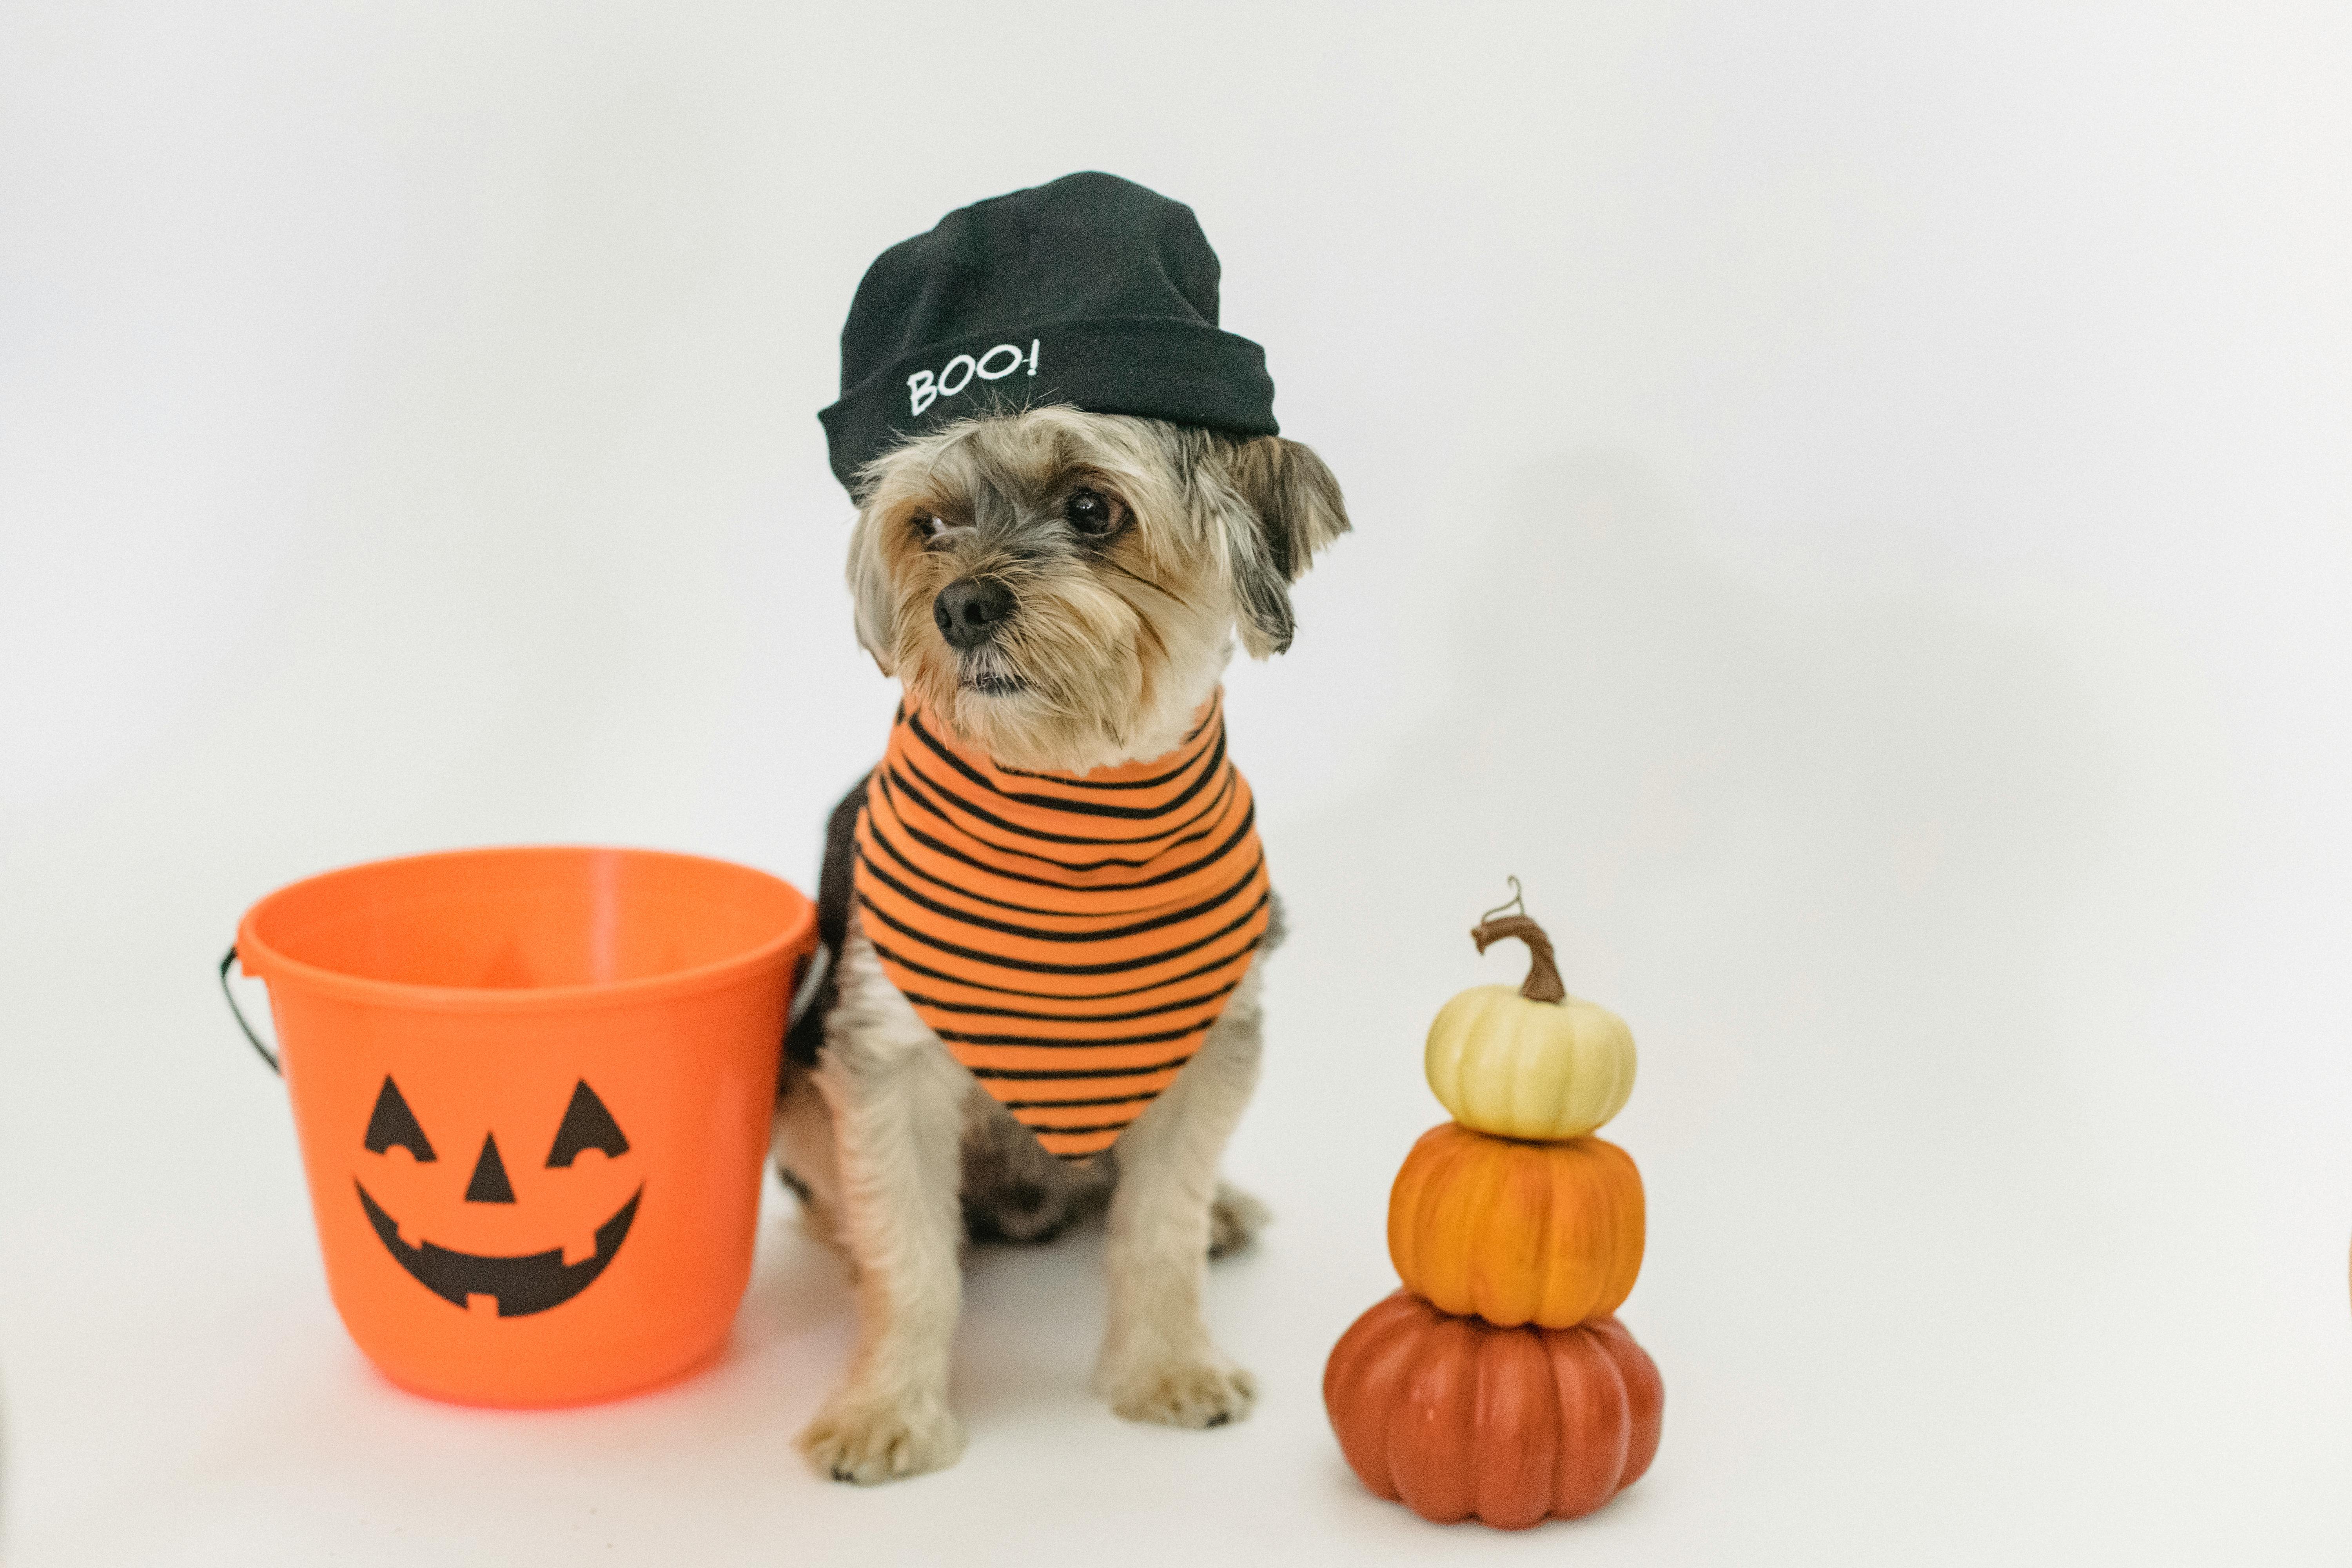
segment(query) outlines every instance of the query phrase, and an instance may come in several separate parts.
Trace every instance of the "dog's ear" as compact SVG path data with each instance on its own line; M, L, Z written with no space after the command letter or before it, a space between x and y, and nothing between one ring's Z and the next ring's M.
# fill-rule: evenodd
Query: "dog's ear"
M869 504L860 510L854 526L845 574L852 596L855 628L858 642L874 659L884 677L895 676L893 604L889 575L882 547L883 532L877 508Z
M1253 438L1233 447L1226 460L1227 481L1256 517L1258 548L1236 550L1234 555L1242 637L1246 650L1255 658L1287 650L1296 624L1287 589L1307 568L1314 555L1350 528L1339 486L1327 465L1305 444L1270 436Z

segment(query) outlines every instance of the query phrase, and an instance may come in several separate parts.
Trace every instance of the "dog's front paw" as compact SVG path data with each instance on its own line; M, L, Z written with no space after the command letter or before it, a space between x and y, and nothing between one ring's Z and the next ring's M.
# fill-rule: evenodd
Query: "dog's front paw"
M1245 1418L1255 1404L1255 1381L1250 1373L1216 1357L1196 1361L1177 1361L1134 1368L1105 1378L1103 1387L1116 1414L1127 1419L1194 1428L1215 1427Z
M931 1396L897 1403L836 1395L801 1435L799 1445L815 1468L834 1479L868 1486L949 1467L961 1456L965 1439L961 1425L941 1398Z

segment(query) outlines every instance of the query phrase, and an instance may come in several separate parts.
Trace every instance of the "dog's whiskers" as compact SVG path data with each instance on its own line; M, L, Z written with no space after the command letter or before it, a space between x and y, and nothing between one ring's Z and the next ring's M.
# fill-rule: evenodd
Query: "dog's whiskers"
M1116 561L1108 561L1104 563L1110 570L1161 595L1188 610L1193 607L1190 601L1163 584L1137 573Z

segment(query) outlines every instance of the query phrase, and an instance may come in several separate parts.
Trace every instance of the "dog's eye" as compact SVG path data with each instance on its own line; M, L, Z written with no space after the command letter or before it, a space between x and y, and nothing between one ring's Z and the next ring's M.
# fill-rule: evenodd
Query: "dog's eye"
M1065 516L1074 530L1084 535L1101 537L1115 531L1126 520L1127 509L1117 498L1091 489L1080 489L1073 492L1065 502Z
M910 524L917 537L927 542L936 541L941 537L946 531L947 525L944 520L935 514L925 512L918 512L910 520Z

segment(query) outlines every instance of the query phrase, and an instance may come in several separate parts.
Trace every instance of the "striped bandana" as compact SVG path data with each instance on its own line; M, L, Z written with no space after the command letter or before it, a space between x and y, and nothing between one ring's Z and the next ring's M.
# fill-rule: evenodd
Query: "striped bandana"
M1076 1161L1108 1149L1195 1054L1244 973L1268 926L1270 891L1248 786L1226 756L1220 691L1186 741L1166 756L1070 777L1001 767L963 744L922 711L902 705L856 824L855 886L863 927L887 976L946 1047L1049 1152Z

